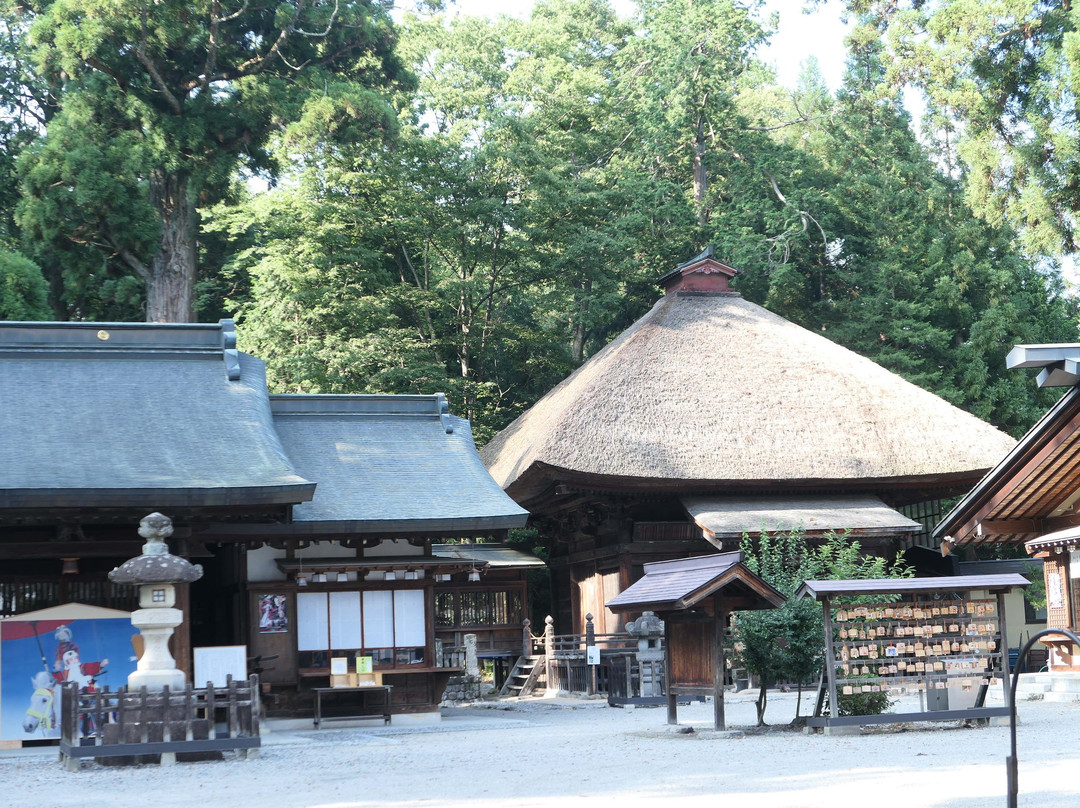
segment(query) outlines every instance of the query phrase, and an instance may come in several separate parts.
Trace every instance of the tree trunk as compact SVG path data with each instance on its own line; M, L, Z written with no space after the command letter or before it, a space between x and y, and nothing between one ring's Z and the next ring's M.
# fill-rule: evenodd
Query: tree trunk
M706 144L703 119L699 119L693 149L693 190L694 202L698 218L699 225L707 224L709 217L709 212L706 205L707 179L705 164Z
M756 704L757 714L757 726L761 727L766 725L764 719L767 702L767 685L763 676L760 680L759 693Z
M592 289L592 279L588 279L580 286L581 292L576 320L574 324L572 346L572 359L576 365L580 365L584 358L584 347L587 334L585 323L585 318L589 309L589 299Z
M151 175L149 192L151 204L159 214L162 228L158 250L153 259L147 289L147 322L194 322L193 302L196 271L196 217L195 202L190 192L190 180L186 175L154 170Z

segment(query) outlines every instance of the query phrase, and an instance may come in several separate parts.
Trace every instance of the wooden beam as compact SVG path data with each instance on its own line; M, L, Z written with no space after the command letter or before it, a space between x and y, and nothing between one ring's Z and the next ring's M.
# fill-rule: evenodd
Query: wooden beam
M723 595L718 593L714 599L715 612L714 619L713 690L714 720L714 729L720 731L726 730L724 691L724 680L726 672L726 666L724 648L725 630L728 613L728 606Z
M111 557L127 559L140 554L143 542L138 539L134 541L99 541L71 542L0 542L0 560L31 559L74 557L81 558L96 558Z
M989 519L981 521L975 530L978 536L978 528L980 525L983 536L1023 534L1039 535L1048 531L1044 528L1043 519L1039 518L1032 519L1021 519L1005 520Z

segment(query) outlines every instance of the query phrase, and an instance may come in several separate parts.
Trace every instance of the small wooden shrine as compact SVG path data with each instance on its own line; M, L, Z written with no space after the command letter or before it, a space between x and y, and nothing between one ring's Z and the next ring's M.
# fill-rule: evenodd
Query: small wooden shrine
M664 620L665 668L668 724L677 724L677 702L680 695L713 697L715 729L725 730L724 699L725 660L724 639L731 613L737 611L775 608L783 604L785 597L744 566L741 551L646 564L643 577L608 603L607 608L616 613L652 611Z
M919 579L880 579L805 581L795 597L813 597L822 603L825 629L825 673L814 716L808 719L808 727L825 729L869 724L1008 717L1010 700L1005 593L1030 584L1021 574L958 576ZM874 693L901 694L920 693L926 708L925 712L869 715L840 715L840 697ZM1000 684L1004 692L1004 707L985 707L987 689ZM822 715L823 696L828 695L829 715Z

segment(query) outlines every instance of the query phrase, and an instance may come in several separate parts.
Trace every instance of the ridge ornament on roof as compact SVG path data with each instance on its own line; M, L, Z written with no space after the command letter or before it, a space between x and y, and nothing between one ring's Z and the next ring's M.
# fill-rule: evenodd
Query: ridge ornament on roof
M221 354L226 370L226 377L231 381L239 381L241 376L234 320L222 318L217 324L197 323L45 322L0 321L0 358L65 358L84 357L90 354L117 357L165 357Z
M728 288L728 282L739 274L739 270L728 264L715 258L713 245L709 245L703 252L676 267L658 279L657 284L663 288L666 295L678 292L703 293L722 293L739 295Z

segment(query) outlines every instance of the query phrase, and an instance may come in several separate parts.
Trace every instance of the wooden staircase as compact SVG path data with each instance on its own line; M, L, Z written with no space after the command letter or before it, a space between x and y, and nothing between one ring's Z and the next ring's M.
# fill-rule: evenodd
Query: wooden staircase
M500 696L522 696L531 695L535 690L545 668L545 656L542 654L533 656L520 656L515 663L499 693Z

